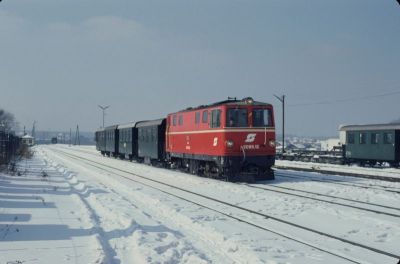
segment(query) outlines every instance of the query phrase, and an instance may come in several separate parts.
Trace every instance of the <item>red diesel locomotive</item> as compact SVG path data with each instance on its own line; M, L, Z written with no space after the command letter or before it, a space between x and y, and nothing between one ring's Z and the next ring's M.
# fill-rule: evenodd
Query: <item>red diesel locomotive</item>
M216 178L224 178L230 181L242 180L246 181L274 179L272 167L275 161L275 133L273 109L272 105L255 101L251 98L245 98L241 100L227 100L210 105L191 108L168 115L166 125L166 160L174 167L187 167L191 173Z

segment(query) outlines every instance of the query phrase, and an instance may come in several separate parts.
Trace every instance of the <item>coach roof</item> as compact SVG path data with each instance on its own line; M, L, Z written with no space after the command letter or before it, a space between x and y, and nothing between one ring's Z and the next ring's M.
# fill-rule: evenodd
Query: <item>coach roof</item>
M164 118L160 119L144 121L141 121L136 124L136 127L143 127L150 126L161 125L164 120L166 119Z
M400 130L400 123L390 123L386 124L377 124L357 125L341 125L339 128L340 131L355 131L374 130Z
M138 122L131 122L129 123L118 125L118 129L122 129L131 128L135 127Z

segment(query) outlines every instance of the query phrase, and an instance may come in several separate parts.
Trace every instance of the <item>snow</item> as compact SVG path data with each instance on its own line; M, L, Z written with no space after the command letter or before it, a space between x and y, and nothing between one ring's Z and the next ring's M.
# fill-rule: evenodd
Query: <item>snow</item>
M354 261L360 263L397 263L393 258L274 220L279 219L394 254L399 254L400 234L400 216L399 193L386 191L384 187L400 191L400 183L345 177L320 175L315 173L276 171L276 180L272 182L263 182L251 185L226 182L203 178L184 173L101 156L93 147L70 147L63 145L36 146L33 159L19 162L18 167L22 175L0 174L0 263L20 261L24 263L236 263L344 263ZM345 185L314 181L309 179L341 179ZM224 201L225 205L203 197L208 196ZM393 169L378 172L392 177ZM230 204L255 211L251 213L239 208L233 208ZM377 210L389 215L361 209ZM171 185L170 187L147 179L153 180ZM374 189L359 188L373 185ZM362 209L350 208L344 205L351 205ZM267 214L271 218L266 218L258 214ZM313 197L334 203L318 201ZM347 167L348 170L364 169ZM321 247L325 252L314 248Z
M360 167L356 165L340 165L319 163L307 162L294 161L282 160L276 160L276 166L279 168L291 168L296 169L301 168L308 169L312 169L316 171L329 171L333 174L335 173L333 172L349 173L363 175L375 176L386 177L400 178L400 169L396 168L384 167L379 168L367 167Z

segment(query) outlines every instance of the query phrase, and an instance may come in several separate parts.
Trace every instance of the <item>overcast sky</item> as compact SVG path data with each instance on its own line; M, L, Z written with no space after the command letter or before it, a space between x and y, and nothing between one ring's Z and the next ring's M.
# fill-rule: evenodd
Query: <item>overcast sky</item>
M395 0L338 0L332 1L310 0L139 0L3 0L0 5L0 107L14 114L21 125L30 129L34 120L38 121L38 130L69 130L79 124L81 131L93 131L101 125L102 117L98 104L111 106L107 112L106 125L146 119L154 119L187 107L210 103L235 96L239 98L250 96L257 100L271 103L275 106L278 134L281 129L281 105L273 95L286 95L287 105L286 116L287 132L304 136L336 136L339 124L385 123L400 118L400 7Z

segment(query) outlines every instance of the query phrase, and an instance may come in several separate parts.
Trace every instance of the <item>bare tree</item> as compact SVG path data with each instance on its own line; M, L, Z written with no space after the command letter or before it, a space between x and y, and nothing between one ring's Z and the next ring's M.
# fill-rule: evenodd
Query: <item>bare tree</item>
M14 115L2 109L0 109L0 129L11 130L11 129L14 125L15 121Z

